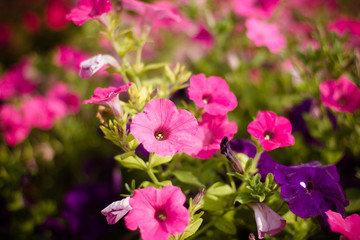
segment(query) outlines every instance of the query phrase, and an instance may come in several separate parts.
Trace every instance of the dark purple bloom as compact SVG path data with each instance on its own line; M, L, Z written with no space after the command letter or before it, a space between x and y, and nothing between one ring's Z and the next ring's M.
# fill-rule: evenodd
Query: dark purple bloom
M258 164L257 169L258 167L258 173L260 173L262 182L263 181L265 181L267 174L272 173L274 174L275 170L275 167L279 164L274 160L273 160L267 152L263 152L260 157L258 161Z
M255 146L251 140L245 140L237 139L231 141L230 144L231 149L238 153L242 153L247 155L250 158L254 158L256 154L257 151Z

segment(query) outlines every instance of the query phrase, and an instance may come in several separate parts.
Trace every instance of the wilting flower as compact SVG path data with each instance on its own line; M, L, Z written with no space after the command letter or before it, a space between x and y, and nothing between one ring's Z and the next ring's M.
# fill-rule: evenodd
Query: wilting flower
M189 222L190 218L188 211L184 206L186 198L180 188L170 185L168 185L161 189L156 189L153 187L149 187L142 189L138 189L134 191L134 195L130 199L130 204L133 208L124 219L126 227L131 230L135 230L139 227L142 240L150 240L155 239L160 240L164 240L168 239L170 235L177 235L184 232Z
M132 121L130 130L134 137L141 143L148 152L154 152L161 156L171 156L180 152L193 152L192 148L195 142L195 135L198 129L198 123L195 117L188 111L180 109L181 110L176 109L176 105L171 101L167 99L153 99L144 108L145 113L140 113L135 116Z
M324 213L327 215L330 228L333 232L337 232L343 234L342 240L360 240L360 216L357 214L353 214L349 216L344 219L341 214L329 210Z
M23 141L29 134L31 129L31 125L26 121L24 119L21 111L17 109L13 106L9 104L5 104L0 107L0 128L6 142L10 146L14 146L19 143Z
M220 116L213 116L206 113L202 115L202 120L199 124L199 129L197 137L199 145L193 148L198 148L193 155L194 157L204 159L209 159L215 154L217 150L220 150L220 142L226 135L230 140L237 131L237 126L235 122L228 122L226 115Z
M131 83L129 83L129 84L118 87L120 88L111 87L105 88L101 88L99 87L95 89L94 93L89 100L85 100L82 104L100 104L105 105L110 107L113 113L116 118L120 118L123 116L123 112L122 107L118 98L118 96L121 92L125 92L130 85L131 87Z
M345 76L341 76L338 80L331 80L325 81L320 84L321 98L323 104L328 107L340 112L346 112L353 113L360 108L360 89L352 82L347 78Z
M264 22L259 20L255 18L250 18L246 20L245 25L247 29L247 30L246 34L249 39L253 41L255 45L259 47L264 46L268 48L270 52L274 53L279 51L286 46L286 40L279 32L278 26L275 24Z
M291 136L292 127L290 122L287 118L283 117L278 117L275 113L268 111L263 111L257 114L257 120L251 122L248 126L247 131L254 137L258 139L261 145L266 151L270 151L279 147L283 147L293 145L295 140L292 134Z
M208 78L203 74L199 74L197 75L193 75L190 79L190 86L188 89L189 98L194 101L197 106L201 108L204 108L206 112L212 115L225 115L228 111L232 111L237 105L237 101L236 97L233 93L229 91L229 87L225 80L219 77L211 76Z
M79 76L84 79L88 79L89 78L103 67L106 65L111 65L116 68L120 68L119 64L115 58L109 55L103 55L99 54L99 55L93 57L82 62L81 61Z
M101 15L110 11L111 11L112 6L110 1L108 0L79 0L79 1L76 8L74 8L65 16L68 21L72 21L77 25L81 25L88 20L100 17Z
M264 18L266 19L270 17L274 9L277 5L279 1L280 0L233 0L234 10L235 13L241 16L248 17L259 17Z
M109 224L114 224L116 223L132 209L132 208L129 203L130 199L130 197L127 197L119 201L117 201L112 203L101 211L101 213L105 216L108 223Z
M255 218L257 226L258 232L258 237L259 239L263 239L265 235L265 234L274 235L282 231L283 229L286 225L286 220L285 220L278 214L265 204L263 203L248 203L247 205L253 209L255 214Z

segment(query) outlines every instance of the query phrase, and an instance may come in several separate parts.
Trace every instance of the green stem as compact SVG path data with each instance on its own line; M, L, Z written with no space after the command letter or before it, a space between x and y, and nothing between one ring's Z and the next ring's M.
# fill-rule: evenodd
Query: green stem
M229 181L232 188L234 192L236 191L236 187L233 177L230 175L228 175ZM224 163L226 168L226 172L230 172L230 169L229 164L227 159L223 157Z
M157 185L159 185L159 182L157 178L150 167L149 169L148 167L147 172L152 181Z

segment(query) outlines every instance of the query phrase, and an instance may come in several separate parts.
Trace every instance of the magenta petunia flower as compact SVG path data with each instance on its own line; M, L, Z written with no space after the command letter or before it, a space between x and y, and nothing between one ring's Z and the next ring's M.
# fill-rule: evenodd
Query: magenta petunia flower
M149 187L142 189L138 189L134 191L134 195L130 199L130 204L133 208L124 219L126 227L131 230L135 230L139 227L142 240L164 240L168 239L170 235L177 235L184 232L190 220L190 217L188 211L184 206L186 198L180 188L170 185L168 185L161 189L157 189L153 187Z
M225 80L219 77L211 76L208 78L203 74L199 74L197 75L193 75L190 79L190 86L188 89L189 98L194 101L197 106L201 108L204 108L206 112L212 115L224 115L228 112L233 110L237 105L237 101L236 97L233 93L229 91L229 87Z
M112 203L101 211L101 213L105 216L108 223L109 224L114 224L116 223L132 209L132 208L129 203L130 199L130 197L127 197L119 201L116 201Z
M360 216L357 214L353 214L349 216L344 219L341 214L330 210L329 210L324 213L327 215L330 228L333 232L337 232L343 234L342 240L360 240Z
M31 125L26 121L24 119L20 110L17 109L13 106L9 104L5 104L0 107L0 128L6 142L10 146L14 146L23 141L29 134L31 129Z
M274 53L279 51L286 46L286 40L280 33L277 24L268 23L263 21L261 21L255 18L248 18L245 23L247 30L246 34L249 39L253 41L255 45L259 47L264 46L268 48L270 52Z
M218 150L220 150L220 145L221 141L225 136L232 140L233 135L237 132L237 126L235 122L228 122L227 115L218 116L214 116L206 113L202 115L202 120L199 124L199 128L197 136L197 144L194 144L194 149L196 149L195 153L191 154L196 158L207 159L211 158L216 152Z
M265 204L263 203L248 203L248 207L249 206L254 210L256 223L257 225L258 233L258 237L259 239L263 239L265 235L265 234L274 235L282 231L283 229L286 225L286 220L285 220L278 214Z
M263 111L257 114L257 120L251 122L248 126L247 130L249 134L258 139L261 145L265 151L270 151L279 147L283 147L292 145L296 142L292 134L291 136L292 127L291 123L287 118L283 117L278 117L275 113L268 111Z
M233 0L234 10L234 12L238 15L245 17L260 17L266 19L267 19L272 15L273 11L278 4L280 0Z
M353 113L360 108L360 91L354 83L344 76L342 76L337 80L331 80L320 83L321 99L323 104L328 107L340 112L346 112Z
M171 101L167 99L153 99L144 108L145 113L140 113L135 116L132 121L130 130L134 137L141 143L148 152L154 152L161 156L171 156L180 152L191 153L193 150L193 146L196 140L195 136L198 129L198 123L195 117L188 111L180 109L176 109L176 105Z
M76 8L74 8L65 16L68 21L72 21L77 25L81 25L88 20L91 19L100 17L101 15L110 11L111 11L112 6L110 1L108 0L79 0L79 1Z
M60 46L57 50L56 52L54 61L57 66L62 67L66 70L79 72L80 68L80 64L88 58L87 54L79 50L69 46Z
M87 79L89 78L103 67L106 67L106 65L110 65L116 68L120 68L120 66L118 62L115 58L110 55L103 55L99 54L99 55L93 57L82 62L81 61L79 75L82 79Z
M95 89L94 93L89 100L87 100L83 101L83 104L99 104L106 105L110 107L113 113L116 118L122 118L123 114L123 112L118 96L121 92L123 92L127 91L128 87L131 86L131 82L126 85L121 86L118 88L113 87L103 88L99 87Z
M50 104L47 100L47 99L39 95L37 95L22 102L22 109L24 116L24 121L26 121L33 127L37 127L46 130L50 129L53 125L55 120L55 117L53 113L49 111L49 104Z

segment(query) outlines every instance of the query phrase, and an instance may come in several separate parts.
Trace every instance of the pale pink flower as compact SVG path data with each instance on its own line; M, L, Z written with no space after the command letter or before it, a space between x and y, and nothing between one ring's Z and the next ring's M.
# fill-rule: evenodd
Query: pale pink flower
M139 113L133 118L130 130L134 137L141 143L148 152L154 152L161 156L171 156L177 153L182 152L188 153L192 151L192 148L195 142L195 135L198 129L198 124L196 118L188 111L181 109L176 109L176 105L171 101L167 99L153 99L144 107L144 113Z
M346 112L353 113L360 108L360 91L355 84L346 77L342 76L337 80L331 80L325 81L320 84L321 99L323 104L328 107L340 112Z
M272 15L273 11L278 4L280 0L233 0L234 10L234 12L238 15L245 17L260 17L266 19L267 19Z
M259 47L264 46L268 48L270 52L274 53L279 51L286 46L286 40L280 33L277 25L275 24L264 22L259 20L255 18L250 18L246 20L245 25L247 29L247 30L246 34L249 39L253 41L255 45Z
M82 62L81 61L80 67L79 76L84 79L88 79L89 78L98 71L107 65L110 65L118 69L120 68L120 66L118 62L115 58L110 55L103 55L99 54L99 55L93 57Z
M337 232L343 234L342 240L360 240L360 216L357 214L353 214L349 216L344 219L340 213L334 212L330 210L329 210L324 213L328 216L328 222L330 226L330 228L333 232Z
M214 116L206 113L202 115L202 120L199 124L199 130L197 135L197 139L198 144L194 145L194 147L197 151L192 155L197 158L205 159L209 159L215 154L217 150L220 150L220 144L222 139L226 136L231 140L233 136L237 131L237 126L235 122L228 122L227 115Z
M190 86L188 89L189 98L194 101L197 106L201 108L204 108L206 112L212 115L225 115L228 111L232 111L237 105L237 101L236 97L233 93L229 91L229 87L225 80L219 77L211 76L208 78L203 74L199 74L197 75L193 75L190 79Z
M30 98L26 99L22 102L22 111L24 115L24 121L25 121L33 127L36 127L47 130L51 128L52 128L55 118L55 116L49 110L49 105L50 103L44 97L37 95Z
M25 59L20 63L16 65L9 70L1 77L0 82L0 100L7 100L10 98L19 96L21 94L26 94L32 92L36 87L36 85L28 79L27 75L30 68L30 64L29 60Z
M71 92L68 87L65 83L61 83L59 82L54 85L48 90L47 94L48 108L49 110L55 118L60 119L64 117L69 114L74 114L78 112L79 111L80 103L80 99L78 95L74 93Z
M184 232L190 220L190 217L188 211L184 206L186 198L180 188L170 185L168 185L161 189L157 189L153 187L149 187L142 189L138 189L134 191L134 195L130 199L130 204L132 209L124 219L126 227L131 230L135 230L139 227L142 240L167 240L170 235L178 235Z
M288 119L284 117L278 117L275 113L268 111L263 111L257 114L257 120L251 122L248 126L247 130L249 134L258 139L261 145L265 151L270 151L279 147L283 147L287 146L294 145L295 141L294 137L291 133L292 129L292 125Z
M83 104L100 104L105 105L110 107L113 113L116 118L122 118L123 114L122 106L121 105L118 96L121 92L123 92L127 91L128 87L132 85L131 84L130 82L129 84L121 86L117 88L115 87L101 88L99 87L95 89L94 93L89 100L87 100L83 101Z
M111 11L112 6L110 1L108 0L79 0L79 1L76 8L74 8L65 16L68 21L72 21L77 25L81 25L85 22L90 19L98 18L103 14L108 12Z
M108 223L109 224L114 224L116 223L132 209L132 208L129 203L130 199L130 197L126 197L120 201L117 201L112 203L101 211L101 213L105 216Z
M82 62L88 58L87 54L75 48L68 46L59 46L57 50L55 56L55 63L57 66L62 67L66 70L79 72L81 62Z
M258 237L259 239L263 239L265 235L265 234L274 235L282 231L283 229L286 225L286 220L285 220L278 214L265 204L263 203L248 203L248 207L249 206L254 210L256 223L257 225L258 233Z
M24 119L20 110L9 104L5 104L0 107L0 128L6 142L10 146L14 146L21 142L29 135L31 128L30 124Z

